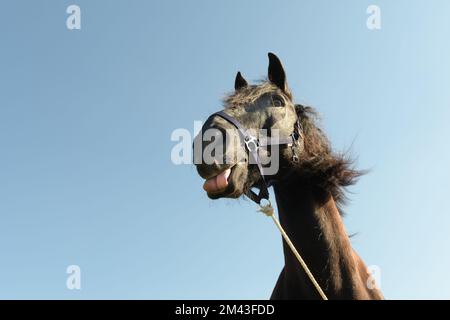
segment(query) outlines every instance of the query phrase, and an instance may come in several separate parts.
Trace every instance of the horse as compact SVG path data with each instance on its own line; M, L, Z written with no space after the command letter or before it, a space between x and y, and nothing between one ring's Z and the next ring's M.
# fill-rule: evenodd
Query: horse
M356 182L365 172L354 168L353 162L346 154L334 152L328 139L317 123L317 113L312 107L294 103L293 95L288 85L285 70L279 58L274 53L269 53L268 78L251 86L239 71L235 78L234 91L223 99L224 108L221 113L211 115L203 125L196 139L201 154L200 161L195 161L197 172L205 181L203 188L210 199L237 198L246 195L256 202L268 197L266 185L273 186L280 223L301 255L328 299L384 299L380 290L373 282L367 266L352 247L342 219L342 206L346 201L345 189ZM283 238L284 265L269 299L321 299L320 295ZM267 174L262 172L260 161L251 161L254 149L246 149L243 143L225 143L211 153L213 160L203 162L205 151L213 145L213 139L203 139L207 130L214 130L219 134L212 134L216 139L225 132L229 141L241 141L241 132L261 132L265 130L270 138L275 136L292 137L289 142L268 146L265 151L266 158L278 159L278 168L275 173ZM256 133L255 148L261 140L262 133ZM259 196L255 191L260 188ZM261 196L263 190L266 194Z

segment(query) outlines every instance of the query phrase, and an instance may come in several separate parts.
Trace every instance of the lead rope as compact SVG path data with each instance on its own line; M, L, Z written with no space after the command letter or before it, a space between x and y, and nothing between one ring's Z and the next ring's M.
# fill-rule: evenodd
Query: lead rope
M293 244L283 228L278 220L274 215L274 210L269 199L268 202L266 205L259 204L260 208L258 211L263 213L267 216L271 217L275 224L279 230L282 236L301 265L323 300L329 300L318 283L311 272L303 259Z

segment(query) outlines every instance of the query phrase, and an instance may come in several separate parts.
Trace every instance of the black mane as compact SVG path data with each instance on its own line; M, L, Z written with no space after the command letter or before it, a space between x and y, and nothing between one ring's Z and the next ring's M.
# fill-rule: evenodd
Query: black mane
M295 104L296 111L301 123L303 131L304 147L302 156L302 161L297 164L292 164L297 166L297 174L304 180L308 181L313 185L319 188L323 191L332 195L337 204L341 205L345 204L346 199L345 192L345 188L357 182L358 178L367 172L363 170L356 170L354 167L354 160L349 157L346 152L342 153L337 153L332 150L329 140L317 124L318 113L311 107Z

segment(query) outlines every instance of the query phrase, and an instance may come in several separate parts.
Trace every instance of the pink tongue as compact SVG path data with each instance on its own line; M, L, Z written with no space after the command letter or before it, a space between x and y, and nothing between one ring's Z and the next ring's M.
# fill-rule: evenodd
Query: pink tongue
M224 189L228 186L228 180L227 180L231 172L231 169L228 169L214 177L211 178L205 181L203 188L206 192L211 193L216 193L223 190Z

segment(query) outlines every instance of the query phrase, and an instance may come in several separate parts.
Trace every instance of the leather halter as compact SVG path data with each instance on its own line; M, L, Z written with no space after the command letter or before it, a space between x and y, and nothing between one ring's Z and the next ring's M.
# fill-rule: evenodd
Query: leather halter
M251 134L238 120L223 111L219 111L211 115L210 118L216 116L217 116L225 120L234 126L238 130L240 137L243 141L246 149L253 162L249 162L257 165L262 180L262 184L259 188L259 192L257 195L250 187L245 195L258 204L264 199L269 200L269 193L268 189L271 185L271 182L266 180L258 152L259 148L274 145L287 145L292 147L293 155L293 160L294 162L298 161L298 157L293 147L298 143L298 139L300 138L301 126L299 119L298 118L293 131L289 136L276 139L267 138L263 139L259 139Z

